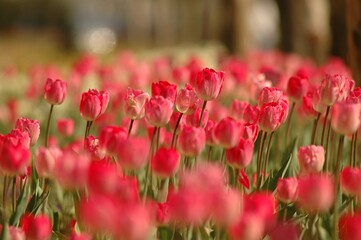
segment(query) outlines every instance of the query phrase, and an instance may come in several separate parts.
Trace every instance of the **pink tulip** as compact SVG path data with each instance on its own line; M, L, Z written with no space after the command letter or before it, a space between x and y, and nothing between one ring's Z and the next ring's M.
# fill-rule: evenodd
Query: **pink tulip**
M162 96L164 98L169 100L174 104L176 100L177 90L177 86L166 81L158 81L160 82L152 83L152 97L158 96Z
M192 86L188 83L184 88L179 91L175 104L178 111L182 113L187 115L192 114L199 108L201 104L201 100L197 97L196 93Z
M336 74L337 75L326 75L321 84L320 89L320 94L322 103L328 106L334 105L333 104L337 101L341 101L345 100L350 91L352 91L354 86L354 81L349 79L345 76Z
M339 228L339 239L342 240L352 240L361 239L361 228L360 230L361 222L361 212L359 211L354 214L348 213L343 214L341 217L338 224Z
M229 234L230 235L230 239L235 240L255 240L262 239L265 229L265 224L263 221L262 217L256 214L250 213L244 213L234 226L232 226L232 227Z
M361 176L361 168L356 168L346 167L341 171L340 176L340 182L341 188L343 192L352 196L354 196L361 197L361 186L360 182Z
M248 105L245 109L243 118L246 123L252 124L257 123L259 117L260 111L260 109L256 106Z
M85 139L84 148L84 150L88 153L92 161L93 160L100 160L104 159L106 154L105 152L100 145L99 139L91 135Z
M242 209L242 195L238 190L234 189L229 189L217 194L213 196L212 203L213 201L212 214L212 218L216 225L222 227L228 227L236 223L241 213Z
M276 197L281 201L288 204L296 201L298 196L298 180L295 178L290 178L292 177L288 178L283 178L285 179L279 178L277 185L276 192Z
M193 86L199 98L205 101L208 101L216 99L220 93L221 92L224 79L224 72L218 72L212 69L206 68L197 73L197 75L195 81L193 84Z
M253 152L254 146L253 141L241 138L238 144L234 147L226 150L226 156L227 162L232 166L241 169L247 167L251 162L253 156Z
M29 134L30 140L30 144L31 146L35 145L39 137L40 133L40 125L38 120L31 120L27 118L19 118L16 122L15 128L21 130L21 131L25 131Z
M128 89L126 96L125 94L124 112L127 117L134 120L143 118L145 113L144 107L146 102L150 98L149 94L144 92L140 90L136 90L129 88Z
M169 177L175 174L178 169L180 161L180 156L178 152L176 150L172 149L160 148L155 154L152 159L151 162L152 171L157 175L163 178Z
M61 156L57 158L56 162L56 166L55 177L58 182L63 188L67 189L71 189L82 188L86 186L90 161L90 157L84 154L80 154L76 153L71 150L65 150Z
M261 91L258 98L258 106L261 107L265 104L275 102L277 103L283 99L284 99L284 95L283 91L277 88L273 87L266 87L261 90Z
M32 215L27 215L22 218L21 224L26 236L26 239L33 240L37 240L42 239L47 240L45 239L50 239L52 231L52 227L50 219L45 215L40 215L36 216Z
M287 92L288 96L294 100L294 101L298 101L302 99L302 98L306 93L308 91L308 87L309 83L307 78L305 78L295 75L297 76L293 76L289 79L287 87Z
M120 177L118 170L115 164L111 163L110 163L103 160L99 161L94 161L90 164L88 177L87 181L87 185L89 190L91 194L114 194L116 191Z
M99 139L101 147L109 154L112 155L116 154L120 144L123 141L127 138L128 134L127 135L127 130L121 127L115 126L107 126L100 132Z
M201 108L198 108L193 114L189 115L186 116L186 125L195 126L193 127L198 127L199 125L200 118L201 114ZM205 127L208 121L209 117L208 111L206 109L203 113L202 120L200 126L201 127Z
M274 102L270 103L268 103L263 105L260 111L258 122L260 129L266 132L271 132L276 130L285 120L287 116L288 106L288 102L284 102L284 104L278 104Z
M29 164L30 158L30 153L29 149L23 146L19 140L14 142L14 136L13 139L9 140L9 135L5 136L0 136L0 169L4 174L13 176L16 175L22 175L26 173Z
M45 85L44 92L44 97L46 101L50 104L54 105L58 105L61 104L64 100L67 93L67 83L64 81L57 79L58 80L53 80L49 78L48 78Z
M161 127L166 125L170 120L173 110L173 103L168 99L161 96L155 96L150 99L150 100L146 102L145 107L145 118L148 123L156 127Z
M53 177L54 175L55 166L57 158L61 156L62 154L61 150L59 148L55 147L51 147L47 148L43 147L39 147L36 152L36 156L34 160L35 164L36 170L39 176L42 177L46 178Z
M334 184L333 180L330 176L326 175L318 175L313 174L304 176L299 179L298 184L299 195L298 202L299 207L303 209L309 213L315 213L328 211L332 206L334 202Z
M249 103L247 102L242 102L237 99L234 99L230 107L230 116L236 120L243 120L244 118L244 113L247 106L249 106Z
M206 144L211 146L215 146L216 145L216 141L214 137L213 131L216 124L215 123L213 120L208 120L206 125L204 129L205 129L206 137Z
M350 135L356 132L359 127L361 123L360 117L361 111L361 103L339 102L334 105L333 110L332 122L331 123L333 130L337 133L344 135Z
M71 136L73 134L74 130L74 123L73 119L58 119L57 122L57 128L58 132L64 136Z
M183 126L179 134L178 141L178 145L180 153L186 156L197 156L200 154L204 147L206 138L204 129L190 126Z
M87 92L83 92L80 104L80 113L83 118L88 121L93 121L95 120L104 113L108 105L109 101L109 92L99 91L95 89L91 89Z
M149 143L147 139L146 138L136 137L131 137L121 142L117 150L117 155L119 162L122 167L126 169L137 170L142 168L147 164L148 160Z
M325 155L324 148L321 146L311 145L309 146L304 146L299 148L298 153L298 160L302 174L307 174L320 172L322 170L325 160Z
M259 128L257 124L245 124L243 127L243 136L241 136L245 139L249 139L255 142L258 136L259 130Z
M217 144L224 148L231 148L237 145L241 136L243 132L243 128L242 124L229 117L226 117L216 124L213 130L214 138Z

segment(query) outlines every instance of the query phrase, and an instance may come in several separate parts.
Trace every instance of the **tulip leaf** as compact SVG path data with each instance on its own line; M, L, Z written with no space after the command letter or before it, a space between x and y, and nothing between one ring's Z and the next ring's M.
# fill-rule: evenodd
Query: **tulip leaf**
M281 168L273 174L270 174L264 183L262 187L263 190L268 190L273 191L276 189L277 183L279 178L283 178L288 175L287 173L291 162L295 146L296 146L297 140L297 136L286 149L283 155Z
M0 238L3 240L3 239L6 240L10 239L9 230L8 225L5 223L4 222L1 232L1 236Z
M28 187L24 186L18 198L16 205L17 206L15 211L11 216L9 222L9 224L13 226L17 226L19 222L20 218L23 214L25 212L28 200L29 190L28 192ZM24 185L26 184L25 182Z

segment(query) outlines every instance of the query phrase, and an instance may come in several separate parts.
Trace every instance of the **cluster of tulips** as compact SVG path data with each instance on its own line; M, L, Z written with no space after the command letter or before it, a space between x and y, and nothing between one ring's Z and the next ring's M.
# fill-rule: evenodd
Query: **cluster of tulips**
M96 56L84 55L65 73L56 67L38 66L31 68L27 75L28 85L18 98L13 98L1 106L3 126L11 126L12 130L0 136L0 166L2 194L0 213L1 239L69 239L73 240L98 239L142 240L153 239L232 239L236 240L283 239L361 239L361 172L358 149L358 133L361 129L361 88L356 88L348 69L340 60L332 59L325 65L316 67L310 60L275 52L251 54L243 60L232 57L221 58L214 70L204 65L200 59L192 57L182 64L169 57L161 57L145 61L139 60L129 51L110 63L100 64ZM21 101L37 103L44 116L18 116ZM13 67L8 67L1 73L3 78L16 80L21 74ZM92 89L82 92L88 83L99 87Z

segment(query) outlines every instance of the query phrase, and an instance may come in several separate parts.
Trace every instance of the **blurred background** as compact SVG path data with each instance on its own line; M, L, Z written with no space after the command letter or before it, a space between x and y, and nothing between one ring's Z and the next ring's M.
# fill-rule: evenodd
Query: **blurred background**
M268 50L273 49L300 54L303 57L310 57L317 63L322 64L331 56L338 56L351 66L355 79L360 79L361 37L361 1L357 0L151 0L26 0L0 0L0 67L11 64L26 66L35 62L39 63L67 61L82 52L90 52L104 56L110 55L124 49L130 49L134 51L149 51L169 49L215 49L241 56L254 49Z

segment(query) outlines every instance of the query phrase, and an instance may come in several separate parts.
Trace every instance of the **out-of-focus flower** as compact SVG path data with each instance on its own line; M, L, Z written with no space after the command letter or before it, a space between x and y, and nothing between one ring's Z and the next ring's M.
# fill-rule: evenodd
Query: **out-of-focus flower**
M16 122L15 128L21 130L21 131L25 131L29 134L30 140L30 144L31 146L35 145L39 137L40 133L40 125L38 120L31 120L27 118L19 118Z
M298 153L298 160L302 174L307 174L320 172L322 170L325 160L325 155L324 148L321 146L311 145L309 146L304 146L299 148Z

